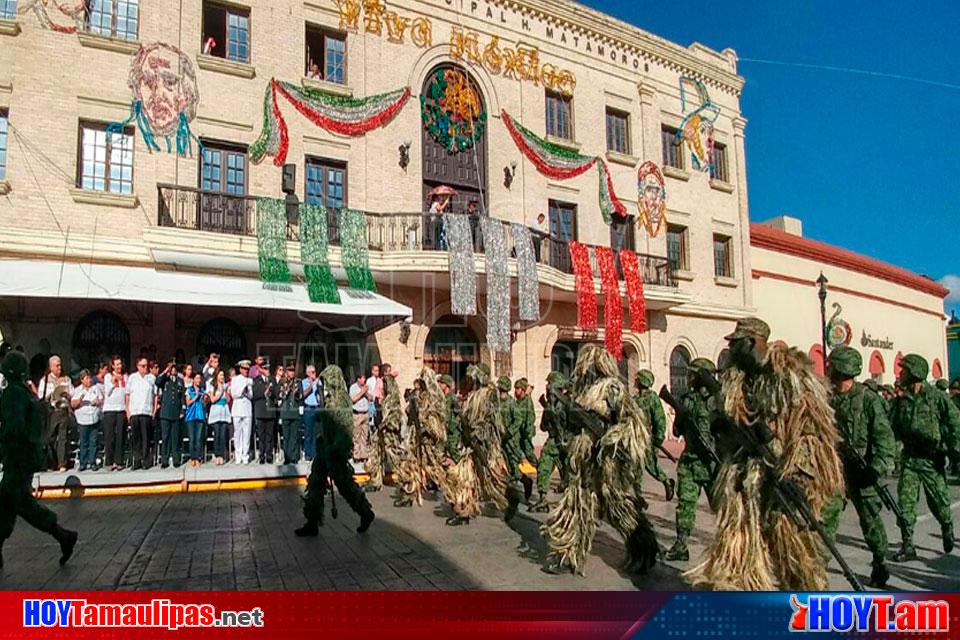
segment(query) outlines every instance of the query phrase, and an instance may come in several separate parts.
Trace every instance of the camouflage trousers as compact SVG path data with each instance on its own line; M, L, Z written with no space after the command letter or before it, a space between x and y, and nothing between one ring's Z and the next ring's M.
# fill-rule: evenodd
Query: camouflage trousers
M668 476L663 470L659 463L658 454L658 446L651 442L651 446L648 449L644 466L646 472L652 477L662 483L666 483L668 480Z
M545 443L541 450L540 456L537 465L537 485L538 493L545 494L549 491L550 481L554 468L559 466L561 477L561 484L565 486L566 482L567 466L565 450L558 446L554 437L550 436Z
M875 488L871 487L861 489L852 487L848 485L847 497L857 511L860 526L865 542L873 555L874 563L882 563L887 552L888 540L884 525L881 516L883 506ZM831 539L835 538L844 504L844 500L840 496L833 498L824 505L821 511L821 520L824 527Z
M331 478L341 496L356 513L361 514L373 510L366 497L355 481L352 467L346 455L339 455L319 450L312 464L303 505L303 514L308 522L319 523L323 521L324 497L328 487L328 478Z
M12 468L5 468L0 484L0 546L12 533L18 516L23 519L29 524L44 533L51 533L57 523L57 517L55 513L41 504L34 496L32 490L32 473L28 473Z
M696 516L696 509L701 489L708 493L714 476L712 465L703 461L693 455L682 455L677 465L677 478L678 484L677 491L679 502L676 512L676 529L678 534L690 534L694 527Z
M898 480L898 493L900 508L906 521L907 529L904 533L905 542L912 541L913 530L917 519L917 507L921 486L926 496L927 504L936 520L943 526L952 525L952 518L949 493L944 473L930 459L910 456L906 454L901 456L900 473Z
M520 465L524 457L533 467L538 467L538 460L534 452L533 441L533 434L513 431L508 431L507 436L503 443L503 450L511 480L520 480L521 474L520 469Z

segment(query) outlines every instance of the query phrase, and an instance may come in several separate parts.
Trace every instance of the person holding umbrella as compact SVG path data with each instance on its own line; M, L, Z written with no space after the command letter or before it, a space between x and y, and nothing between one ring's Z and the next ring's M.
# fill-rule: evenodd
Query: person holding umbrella
M430 221L435 231L434 235L437 239L439 249L444 250L448 247L442 221L442 214L451 212L451 199L459 193L450 186L445 185L441 185L431 190L429 194L431 204L429 209L430 217Z

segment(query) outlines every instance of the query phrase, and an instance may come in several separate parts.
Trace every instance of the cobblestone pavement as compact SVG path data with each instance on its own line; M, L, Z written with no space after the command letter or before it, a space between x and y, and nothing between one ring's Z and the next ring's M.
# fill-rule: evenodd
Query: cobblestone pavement
M62 525L80 530L80 542L71 563L61 569L57 563L58 549L52 540L21 522L3 549L5 565L0 576L1 589L321 589L364 590L395 589L676 590L689 588L680 576L689 563L661 564L649 576L630 576L620 569L624 549L618 535L606 524L599 530L583 576L551 576L541 571L546 549L538 530L545 515L522 512L508 525L494 517L482 517L463 527L444 526L447 510L440 501L426 502L422 508L393 508L389 489L371 496L378 517L368 534L356 535L357 517L340 501L340 519L328 518L317 539L297 539L292 532L301 522L299 489L278 489L46 501L61 517ZM915 538L921 560L892 567L892 589L960 590L960 554L942 556L938 524L927 514L919 521ZM842 552L861 577L869 573L869 554L860 536L852 507L844 512L839 541ZM675 504L664 503L659 484L647 480L645 495L651 506L649 513L664 547L672 545ZM699 557L713 530L713 519L701 497L697 529L692 537L691 558ZM886 514L892 554L900 540L891 516ZM841 590L849 588L832 565L831 588ZM960 505L957 488L953 486L954 513Z

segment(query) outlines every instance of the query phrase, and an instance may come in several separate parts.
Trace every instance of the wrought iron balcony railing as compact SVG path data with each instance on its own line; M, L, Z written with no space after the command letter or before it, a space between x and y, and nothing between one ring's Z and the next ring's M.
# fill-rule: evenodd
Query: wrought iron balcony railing
M256 197L203 191L188 187L160 184L158 188L159 200L158 226L245 236L256 236ZM368 246L371 251L386 252L413 252L446 251L446 246L441 215L426 213L387 213L365 212L367 222ZM536 259L541 264L568 274L573 273L568 241L531 228ZM676 283L668 258L638 253L640 272L646 284L675 287ZM340 246L339 215L328 215L328 243L333 246ZM475 253L484 254L483 238L480 232L479 216L471 216ZM293 219L287 227L287 238L293 241L299 240L298 224ZM506 238L508 254L514 256L513 235L509 231L509 222L501 221L507 228Z

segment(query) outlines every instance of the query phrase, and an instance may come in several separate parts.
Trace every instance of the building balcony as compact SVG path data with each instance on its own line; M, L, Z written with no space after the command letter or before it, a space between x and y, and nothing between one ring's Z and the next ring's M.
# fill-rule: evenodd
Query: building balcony
M160 183L158 187L158 226L144 233L155 260L187 268L232 271L257 271L256 196L206 192L195 188ZM447 272L448 262L441 215L416 212L365 212L371 268L376 280L414 284L415 278L405 278L404 274ZM567 292L574 292L573 267L567 241L531 228L541 284ZM675 276L666 257L638 253L640 270L649 297L653 295L652 308L665 308L687 301L678 291ZM328 216L329 259L336 275L340 264L340 239L339 216ZM300 258L299 227L296 219L287 224L288 258L294 273L298 273ZM478 216L469 216L473 231L476 267L479 274L486 273L485 250ZM514 244L509 222L503 221L512 274L516 273ZM591 252L591 259L596 274L595 253Z

